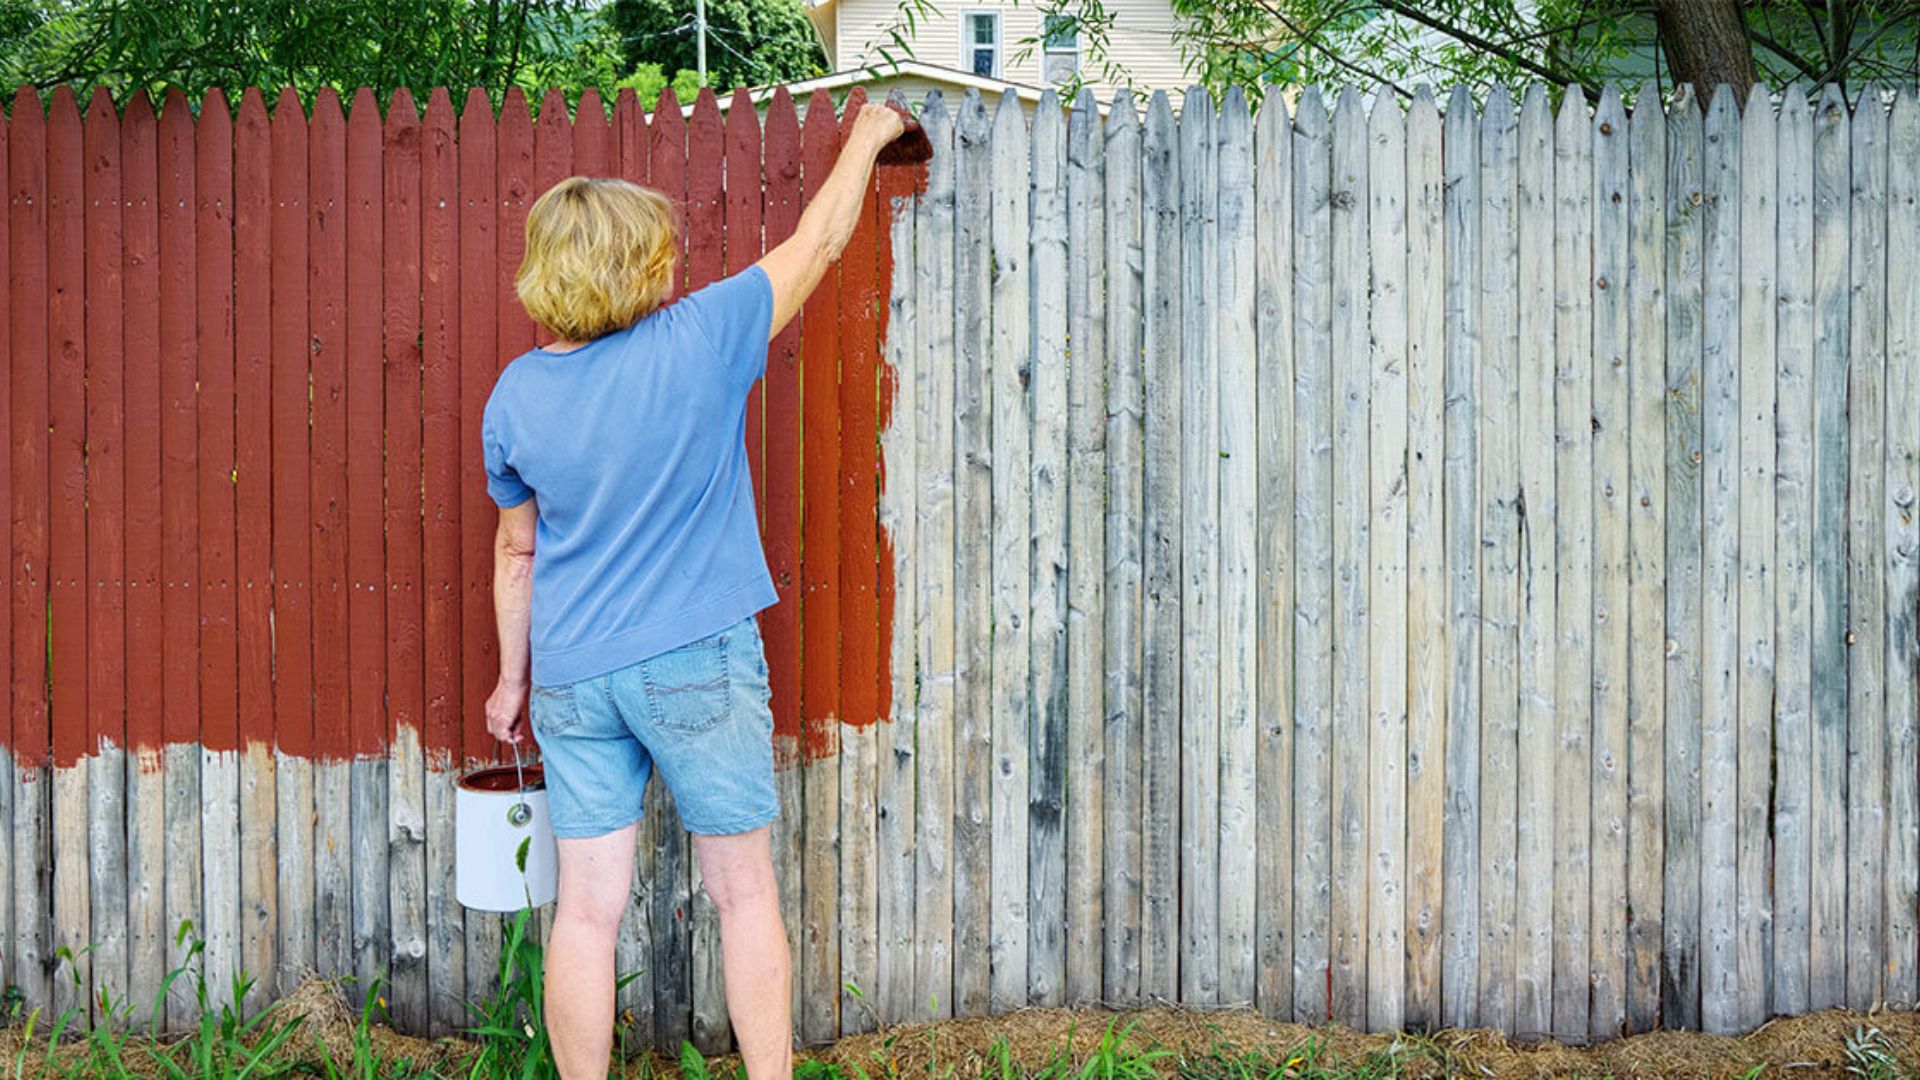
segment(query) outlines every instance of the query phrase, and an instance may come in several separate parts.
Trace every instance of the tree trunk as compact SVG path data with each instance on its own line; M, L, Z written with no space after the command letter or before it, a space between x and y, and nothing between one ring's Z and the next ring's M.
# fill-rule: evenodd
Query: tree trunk
M1658 0L1656 7L1656 26L1675 84L1694 84L1696 101L1704 110L1715 87L1724 84L1734 88L1737 103L1744 104L1747 93L1758 79L1740 0Z

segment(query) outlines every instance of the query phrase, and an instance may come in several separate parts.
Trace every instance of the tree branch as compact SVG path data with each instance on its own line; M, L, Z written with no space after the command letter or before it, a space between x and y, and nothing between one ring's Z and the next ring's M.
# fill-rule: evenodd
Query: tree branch
M1379 0L1382 7L1411 20L1447 35L1466 45L1498 56L1558 86L1579 85L1590 94L1598 95L1600 87L1575 74L1552 69L1515 50L1505 48L1495 42L1427 14L1414 5L1398 0Z
M1775 54L1817 84L1823 81L1817 72L1799 56L1779 42L1767 35L1749 28L1748 34L1749 40Z

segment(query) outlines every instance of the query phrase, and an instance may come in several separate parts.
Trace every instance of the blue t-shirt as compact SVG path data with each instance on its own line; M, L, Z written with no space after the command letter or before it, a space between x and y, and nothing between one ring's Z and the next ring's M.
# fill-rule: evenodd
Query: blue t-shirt
M770 281L757 266L693 293L631 326L563 354L536 349L516 359L501 374L484 409L483 438L489 495L504 509L538 497L531 626L532 681L555 687L603 675L727 628L777 601L762 551L744 437L748 392L765 371L773 301Z

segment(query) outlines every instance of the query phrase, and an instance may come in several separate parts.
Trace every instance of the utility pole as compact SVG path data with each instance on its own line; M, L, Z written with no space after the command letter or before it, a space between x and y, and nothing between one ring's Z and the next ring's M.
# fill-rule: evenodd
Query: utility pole
M696 0L695 24L697 45L697 72L700 82L703 87L707 84L707 28L705 0Z

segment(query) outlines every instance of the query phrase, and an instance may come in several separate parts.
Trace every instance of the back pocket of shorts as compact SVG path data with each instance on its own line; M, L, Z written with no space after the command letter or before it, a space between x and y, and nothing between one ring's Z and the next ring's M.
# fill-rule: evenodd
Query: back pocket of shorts
M543 735L559 735L578 725L581 720L572 684L554 687L535 687L531 690L529 707L532 723L536 732Z
M705 730L727 718L730 710L730 692L728 638L722 634L700 640L644 661L641 670L653 722L662 729L685 732Z

